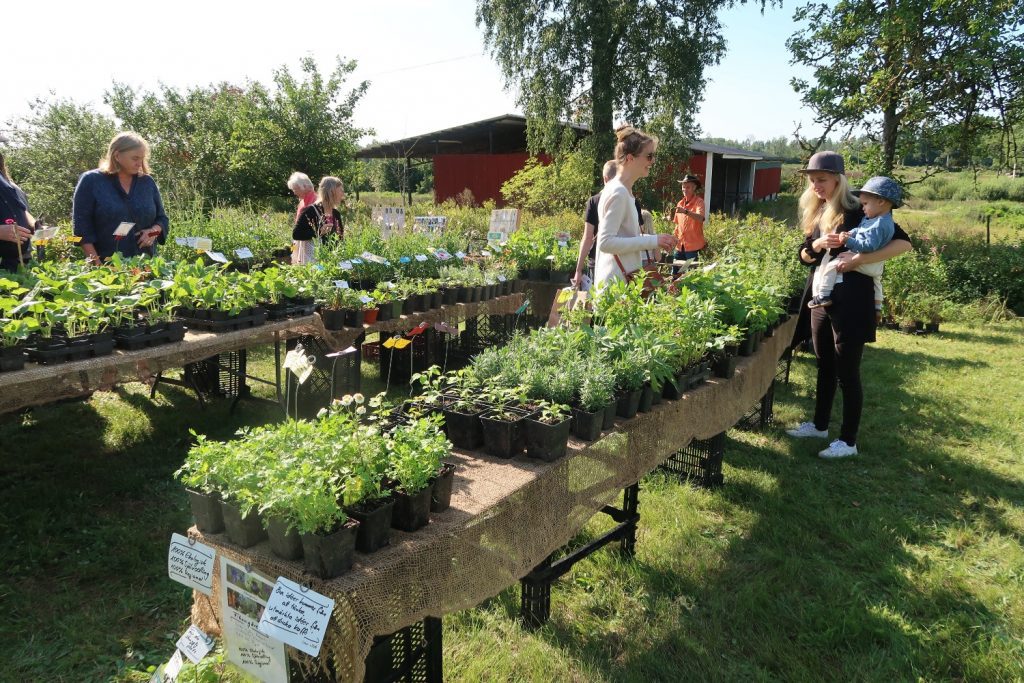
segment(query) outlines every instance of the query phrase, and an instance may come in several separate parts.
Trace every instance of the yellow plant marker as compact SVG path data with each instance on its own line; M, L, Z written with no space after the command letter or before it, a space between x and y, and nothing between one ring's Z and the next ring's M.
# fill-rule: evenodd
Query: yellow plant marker
M394 344L394 348L399 349L403 349L411 344L411 340L405 339L397 339Z
M559 291L558 298L558 303L565 303L571 298L572 294L572 290L568 288L564 288Z
M395 344L395 338L390 338L386 340L385 340L382 345L385 348L393 348Z
M70 236L66 238L68 242L77 243L81 242L82 238L81 236Z

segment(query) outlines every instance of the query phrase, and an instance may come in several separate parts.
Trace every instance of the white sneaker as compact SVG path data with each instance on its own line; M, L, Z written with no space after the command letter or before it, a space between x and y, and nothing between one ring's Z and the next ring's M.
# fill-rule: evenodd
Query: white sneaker
M826 459L831 459L842 458L857 455L858 451L856 445L849 445L841 439L837 439L830 444L829 447L819 452L819 457Z
M797 438L828 438L828 430L818 430L813 422L805 422L792 429L787 430L787 435Z

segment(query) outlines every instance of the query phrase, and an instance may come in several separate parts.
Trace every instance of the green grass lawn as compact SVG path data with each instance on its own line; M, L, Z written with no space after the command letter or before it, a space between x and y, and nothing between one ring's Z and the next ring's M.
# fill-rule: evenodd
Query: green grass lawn
M761 433L729 432L724 489L702 491L655 474L643 480L637 558L628 561L608 549L579 564L554 590L552 621L538 632L524 631L515 620L519 589L513 586L484 605L445 618L445 670L447 680L544 681L829 680L1024 680L1024 436L1024 375L1019 369L1024 327L1019 323L988 327L946 326L939 336L913 338L884 331L865 357L866 407L858 458L826 463L814 455L823 444L790 441L779 427ZM87 401L37 409L31 415L1 417L0 522L6 559L0 590L7 617L0 628L0 681L146 681L145 668L167 660L187 620L191 592L165 577L168 536L190 524L183 491L170 477L188 450L188 428L225 438L239 425L272 419L274 409L246 402L234 417L222 401L202 412L182 390L163 390L155 402L140 384L98 395ZM812 405L813 359L801 354L794 363L792 383L776 392L776 417L784 424L806 418ZM581 536L597 534L606 524L596 518ZM202 680L218 680L213 666Z

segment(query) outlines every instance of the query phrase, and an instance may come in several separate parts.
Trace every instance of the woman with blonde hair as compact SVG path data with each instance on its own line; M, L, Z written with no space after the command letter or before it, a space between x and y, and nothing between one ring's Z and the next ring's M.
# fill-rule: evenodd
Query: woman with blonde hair
M637 180L648 176L656 155L657 139L627 125L616 130L615 160L618 168L616 176L606 183L598 203L597 255L595 271L595 284L599 286L617 279L629 279L643 267L645 253L671 250L676 243L673 234L643 234L632 190L633 185Z
M339 208L346 197L342 181L338 177L326 176L320 182L316 201L302 210L293 227L293 242L292 263L296 265L314 262L315 240L333 237L340 239L345 235Z
M834 397L838 386L843 393L843 417L839 437L818 454L829 459L846 457L858 454L856 442L863 404L863 393L860 377L860 365L865 344L875 341L876 324L874 280L869 276L853 270L859 266L887 259L912 249L908 235L897 225L893 239L885 246L873 252L853 254L845 249L841 234L857 227L865 216L858 200L849 190L843 157L835 152L826 151L815 153L801 172L807 176L807 186L799 201L800 221L805 239L799 250L800 262L814 267L803 298L795 343L810 335L817 360L816 404L813 420L801 423L786 433L797 438L827 438ZM831 306L807 309L812 279L833 259L838 261L836 269L843 274L843 282L833 288Z
M295 220L297 220L304 209L314 203L317 198L316 190L311 180L305 173L297 172L293 172L287 182L287 186L292 193L300 200L296 211Z
M148 144L141 136L133 132L121 132L114 136L98 168L81 175L74 193L72 216L74 234L82 239L80 245L90 262L97 263L109 257L116 251L126 256L154 253L156 243L162 244L166 241L169 225L158 186L151 176L148 161L150 152Z

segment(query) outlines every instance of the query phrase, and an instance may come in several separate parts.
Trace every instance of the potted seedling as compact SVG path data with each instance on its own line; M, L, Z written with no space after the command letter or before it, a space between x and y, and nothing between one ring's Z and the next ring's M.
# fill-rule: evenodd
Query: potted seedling
M428 524L433 491L431 480L436 476L444 456L450 453L451 445L440 431L435 420L427 418L413 420L409 424L397 426L385 440L384 449L388 453L389 463L388 477L394 482L395 508L392 525L402 531L412 532Z
M516 406L521 404L521 395L517 390L493 388L483 393L480 399L493 406L481 415L482 432L485 452L496 457L510 458L522 452L524 445L521 436L522 422L526 412Z
M475 450L483 444L483 437L480 417L485 408L477 401L478 387L470 386L466 379L465 370L460 370L456 376L456 384L452 386L454 397L452 401L443 407L443 411L447 433L453 444L457 447L464 450Z
M589 370L583 379L579 394L579 407L573 410L573 433L576 437L586 441L593 441L600 437L601 432L604 427L604 421L606 410L609 406L614 406L614 376L610 372L604 371L595 364L590 366Z
M553 403L542 402L536 416L526 419L526 450L529 457L538 458L546 462L551 462L565 455L571 428L571 416L567 406Z
M646 373L644 368L630 359L623 359L616 362L615 366L616 380L616 386L618 393L616 415L625 418L631 418L635 416L639 407L639 403Z

